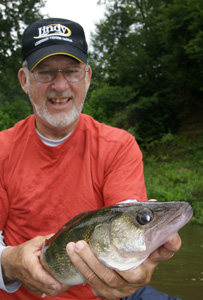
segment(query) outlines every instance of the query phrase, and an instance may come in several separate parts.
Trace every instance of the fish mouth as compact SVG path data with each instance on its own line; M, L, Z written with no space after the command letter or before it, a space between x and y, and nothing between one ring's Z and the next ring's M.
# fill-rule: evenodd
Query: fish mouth
M159 241L159 245L157 248L162 245L170 239L171 235L179 231L179 229L183 227L191 218L193 214L193 210L191 206L188 204L188 206L181 209L176 215L171 217L166 224L164 221L161 223L157 225L157 228L153 228L153 230L149 230L145 237L145 241L148 245L156 240Z
M186 224L192 216L193 215L193 211L192 207L188 204L188 206L184 209L177 215L172 219L170 220L166 226L175 226L177 223L177 225L176 229L178 230Z

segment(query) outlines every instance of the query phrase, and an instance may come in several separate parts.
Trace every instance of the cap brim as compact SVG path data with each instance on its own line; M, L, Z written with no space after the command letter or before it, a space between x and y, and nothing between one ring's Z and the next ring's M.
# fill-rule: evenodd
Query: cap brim
M81 62L86 64L87 62L87 56L84 52L77 48L72 46L71 47L57 44L59 45L54 45L41 48L34 52L26 58L27 63L28 65L28 69L31 70L35 68L40 62L46 58L47 58L54 55L66 55L72 57Z

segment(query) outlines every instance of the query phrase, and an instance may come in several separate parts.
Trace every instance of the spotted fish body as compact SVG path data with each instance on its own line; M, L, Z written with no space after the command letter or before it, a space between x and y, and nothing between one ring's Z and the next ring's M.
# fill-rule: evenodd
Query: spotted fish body
M138 266L156 249L168 240L171 235L176 232L188 222L193 215L192 207L186 202L181 202L175 201L173 202L134 202L129 204L124 202L120 204L82 213L75 217L61 228L56 234L46 241L41 254L41 263L46 270L61 283L75 285L83 283L84 279L74 266L71 261L66 251L66 245L70 242L76 242L79 240L85 240L91 247L98 259L105 265L110 268L117 270L127 270Z

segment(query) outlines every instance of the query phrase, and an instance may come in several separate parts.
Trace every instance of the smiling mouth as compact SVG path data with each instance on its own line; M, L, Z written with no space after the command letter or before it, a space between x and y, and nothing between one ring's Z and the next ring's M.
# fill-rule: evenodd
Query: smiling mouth
M68 102L72 99L70 98L57 98L53 99L55 98L50 98L49 101L53 104L63 104Z

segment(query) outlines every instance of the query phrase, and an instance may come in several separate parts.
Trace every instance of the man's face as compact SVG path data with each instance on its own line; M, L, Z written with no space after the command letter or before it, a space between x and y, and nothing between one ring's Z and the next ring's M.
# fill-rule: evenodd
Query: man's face
M85 74L85 78L77 82L70 82L66 80L61 72L57 72L56 77L50 82L38 82L35 78L33 73L29 72L29 73L26 79L26 91L30 98L36 117L36 124L40 125L41 121L42 122L57 128L63 128L71 125L74 128L77 124L89 86L91 77L91 70L89 66L89 70ZM79 67L85 69L86 65L75 60L70 57L61 55L56 55L45 59L36 66L35 70L40 71L51 69L57 70L72 67Z

